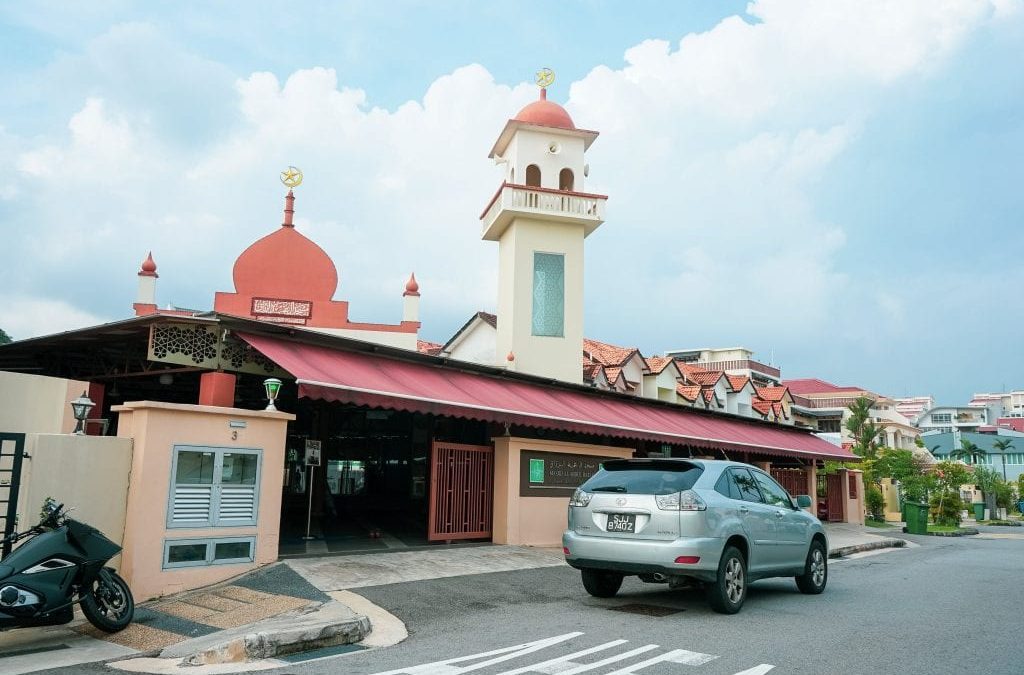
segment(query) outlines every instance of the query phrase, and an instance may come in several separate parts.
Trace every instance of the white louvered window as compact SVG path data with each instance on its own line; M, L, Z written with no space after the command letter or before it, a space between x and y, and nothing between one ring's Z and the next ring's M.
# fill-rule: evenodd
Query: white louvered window
M256 524L258 505L259 466L261 454L259 450L241 450L233 448L213 448L190 446L176 446L174 456L172 487L168 512L168 527L186 528L193 527L251 526Z

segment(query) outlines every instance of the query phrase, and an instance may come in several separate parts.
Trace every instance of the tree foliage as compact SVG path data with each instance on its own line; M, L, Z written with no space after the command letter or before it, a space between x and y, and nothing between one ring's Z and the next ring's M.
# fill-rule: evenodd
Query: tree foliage
M852 451L860 457L873 458L877 452L879 439L883 430L871 418L871 411L874 401L870 398L862 396L856 399L849 407L850 415L845 424L854 440Z
M0 327L0 345L9 343L13 341L11 337Z

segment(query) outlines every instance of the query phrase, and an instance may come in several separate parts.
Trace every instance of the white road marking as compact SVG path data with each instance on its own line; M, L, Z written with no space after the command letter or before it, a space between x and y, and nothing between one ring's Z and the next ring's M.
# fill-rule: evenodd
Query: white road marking
M583 635L583 632L573 632L562 635L482 653L425 664L377 673L376 675L458 675L487 667L494 664L517 658ZM497 657L465 667L459 667L453 664L484 658L491 656Z
M607 674L608 675L635 675L641 670L657 663L674 663L693 666L699 666L717 658L718 656L699 653L681 649L674 649L664 654Z
M574 659L629 642L623 639L618 639L601 645L556 658L533 665L523 667L508 671L504 671L497 675L519 675L523 673L538 672L550 675L554 673L562 673L570 668L561 666L568 666ZM579 665L573 663L572 666Z
M458 657L376 673L375 675L460 675L486 668L562 644L581 636L583 632L574 632L481 653ZM528 673L539 673L543 675L577 675L602 669L610 664L622 662L658 649L659 645L649 644L622 652L590 663L579 663L576 659L624 645L630 641L623 639L617 639L568 654L497 673L497 675L522 675ZM702 666L720 657L682 649L670 649L664 653L641 660L604 675L638 675L645 669L660 663L672 663L689 666ZM761 664L734 675L764 675L776 667L769 664Z
M559 675L576 675L576 674L594 670L608 664L624 660L636 655L658 648L658 645L650 644L610 657L608 657L599 661L578 666L569 670L564 671Z

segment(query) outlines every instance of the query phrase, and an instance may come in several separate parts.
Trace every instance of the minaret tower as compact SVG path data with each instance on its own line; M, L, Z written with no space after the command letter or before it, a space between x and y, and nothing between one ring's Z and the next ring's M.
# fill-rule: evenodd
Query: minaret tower
M525 107L506 124L489 155L506 168L505 179L481 216L483 227L482 239L499 243L499 290L496 353L507 368L506 354L514 354L515 371L577 383L582 381L584 239L603 223L606 196L585 193L584 180L588 172L584 154L599 132L577 129L568 113L559 105L547 99L547 88L555 79L549 68L536 74L541 98Z

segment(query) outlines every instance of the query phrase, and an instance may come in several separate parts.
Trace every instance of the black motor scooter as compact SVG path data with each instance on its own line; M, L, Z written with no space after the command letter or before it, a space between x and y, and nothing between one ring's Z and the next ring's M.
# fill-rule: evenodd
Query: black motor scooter
M2 541L13 544L24 539L29 539L0 561L0 630L36 626L65 624L72 620L74 604L80 604L84 615L95 627L106 632L117 632L129 625L134 615L134 601L129 587L112 569L104 565L122 549L93 527L68 518L62 506L50 504L45 507L42 521L28 531L11 535Z

